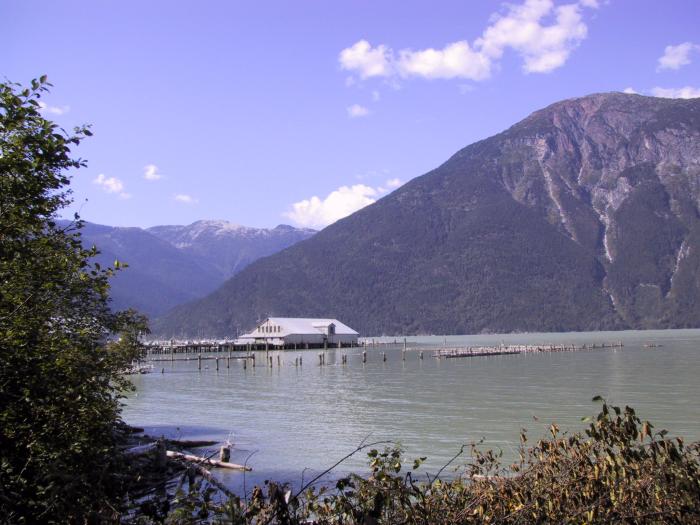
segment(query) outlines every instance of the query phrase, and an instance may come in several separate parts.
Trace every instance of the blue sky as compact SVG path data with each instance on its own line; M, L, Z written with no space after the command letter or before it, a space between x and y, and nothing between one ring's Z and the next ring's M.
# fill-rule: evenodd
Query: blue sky
M438 166L460 148L503 130L535 110L564 98L629 88L646 95L700 97L700 1L603 0L428 1L130 1L68 1L0 0L0 30L6 47L0 59L0 76L22 83L46 73L55 87L45 99L45 114L65 127L91 122L95 134L76 151L90 164L73 176L75 207L86 220L110 225L139 226L189 223L199 219L222 219L250 226L269 227L282 223L320 227L383 196L397 186Z

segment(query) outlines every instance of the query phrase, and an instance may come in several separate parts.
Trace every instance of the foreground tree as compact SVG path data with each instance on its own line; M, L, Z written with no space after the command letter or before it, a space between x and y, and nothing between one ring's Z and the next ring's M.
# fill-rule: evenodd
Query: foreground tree
M78 216L69 228L56 225L57 213L70 203L70 171L86 166L83 160L72 157L71 149L92 133L85 126L68 133L42 117L38 101L49 85L44 76L23 90L18 84L0 83L0 520L9 523L52 523L103 521L117 514L123 491L116 430L120 420L120 392L129 385L120 373L141 352L136 338L129 336L124 344L107 344L108 336L122 332L133 334L142 320L132 313L111 313L108 303L108 279L112 272L90 262L96 251L81 247Z

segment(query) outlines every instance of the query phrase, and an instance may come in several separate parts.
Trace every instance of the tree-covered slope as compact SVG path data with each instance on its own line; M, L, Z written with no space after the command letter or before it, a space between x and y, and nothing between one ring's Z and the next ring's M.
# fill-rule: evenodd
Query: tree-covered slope
M531 330L571 330L700 326L700 286L697 269L700 265L700 100L663 99L613 93L596 95L560 102L535 113L503 133L464 148L440 167L416 179L376 203L332 225L310 239L251 265L204 299L177 307L153 326L157 333L172 335L198 333L223 335L250 328L258 318L268 315L337 317L365 334L426 333L460 333Z
M238 226L222 221L200 221L188 226L158 226L147 229L115 227L87 223L81 231L82 243L88 247L94 245L101 251L96 260L106 267L118 259L129 266L115 275L111 282L112 305L117 309L133 308L150 316L158 316L177 305L200 298L213 291L227 279L258 258L271 254L315 233L315 231L282 226L272 229L257 229Z

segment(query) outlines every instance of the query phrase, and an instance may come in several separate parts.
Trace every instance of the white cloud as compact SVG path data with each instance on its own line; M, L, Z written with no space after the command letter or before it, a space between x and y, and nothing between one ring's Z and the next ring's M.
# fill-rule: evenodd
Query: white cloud
M417 76L430 79L436 79L467 78L473 80L482 80L489 77L491 72L491 60L482 53L473 50L467 41L460 41L448 44L441 50L431 48L419 51L405 50L401 51L398 64L398 69L403 76Z
M587 27L583 21L579 3L567 4L555 7L552 0L526 0L523 4L509 6L506 15L497 15L493 24L486 29L481 37L475 43L475 47L479 48L483 54L494 60L500 59L505 49L511 48L523 57L524 63L523 68L526 73L546 73L562 66L566 61L571 53L587 35ZM549 25L543 25L542 21L547 17L554 17L554 21Z
M376 76L387 77L418 77L430 79L445 79L460 78L478 81L488 79L506 50L511 49L523 58L523 70L527 73L547 73L564 65L573 50L586 38L588 29L583 20L583 8L598 8L598 0L587 0L556 6L552 0L525 0L521 5L508 4L504 13L494 15L490 24L473 43L463 40L446 44L440 49L431 48L420 50L405 49L396 53L386 45L372 46L367 40L360 40L352 46L341 51L339 58L342 68L356 73L363 79Z
M678 45L669 45L665 47L664 54L658 60L657 72L658 71L666 69L676 70L691 62L690 57L691 52L700 50L700 46L692 43L693 42L685 42Z
M372 93L372 99L374 102L378 102L380 100L381 96L379 91L375 90L373 90Z
M144 176L143 174L144 179L151 181L155 181L159 180L164 176L159 172L159 168L153 164L149 164L144 167Z
M394 178L386 181L385 185L389 188L393 189L399 187L402 183L400 179L398 178Z
M298 225L306 227L322 228L339 220L373 203L390 190L382 187L375 188L364 184L357 184L350 186L342 186L322 199L316 196L292 204L291 210L283 215ZM401 181L397 177L386 181L387 188L395 188L401 185Z
M176 194L174 197L175 200L182 203L189 204L195 204L199 202L198 199L196 199L190 195L188 194Z
M65 105L63 106L51 106L40 100L38 103L41 112L59 116L67 113L70 111L70 107Z
M700 88L686 86L681 88L666 88L656 87L652 89L652 96L666 98L679 98L683 99L700 98Z
M631 87L628 87L623 90L623 93L630 94L638 94L638 93L635 89Z
M118 194L119 197L125 199L131 198L131 194L124 192L124 186L123 182L119 179L115 177L108 177L103 174L99 174L93 181L93 183L101 187L108 193L113 193Z
M358 118L367 116L371 113L367 108L358 104L354 104L346 108L348 116L351 118Z
M357 72L362 79L377 76L389 76L391 73L391 52L386 46L380 45L373 48L369 42L365 40L360 40L350 47L342 50L339 56L340 66L346 70Z

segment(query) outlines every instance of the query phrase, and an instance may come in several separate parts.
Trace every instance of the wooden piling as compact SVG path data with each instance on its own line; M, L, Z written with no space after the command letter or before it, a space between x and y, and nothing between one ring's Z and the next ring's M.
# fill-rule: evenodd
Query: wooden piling
M219 371L219 359L218 357L215 359L216 363L216 370Z
M386 352L383 352L383 361L386 362L387 360Z
M363 351L362 356L362 360L363 364L366 363L367 359L367 355L366 351Z
M201 364L202 358L201 360L201 355L202 354L198 355L198 370L202 371L201 370Z

